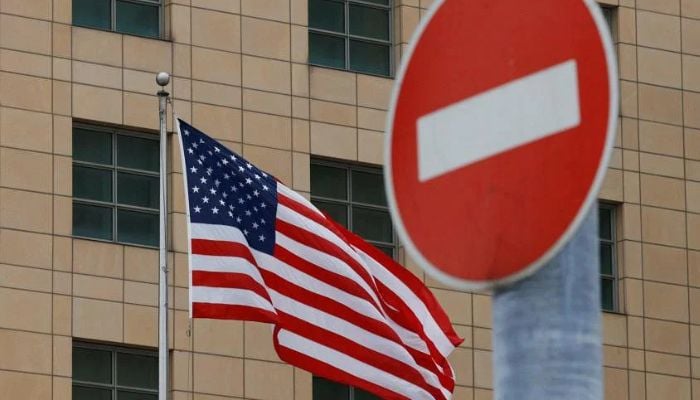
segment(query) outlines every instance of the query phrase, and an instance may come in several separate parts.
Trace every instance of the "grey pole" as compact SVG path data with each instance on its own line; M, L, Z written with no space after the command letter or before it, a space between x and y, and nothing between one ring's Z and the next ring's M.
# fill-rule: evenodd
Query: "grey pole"
M158 400L167 400L168 394L168 311L167 295L168 289L167 272L167 172L167 135L166 131L167 101L170 94L164 89L170 80L169 74L164 72L157 73L156 82L162 88L157 93L159 100L160 146L160 203L159 260L159 333L158 347L159 373Z
M555 258L533 275L511 286L496 290L493 297L493 367L495 396L496 400L601 400L603 395L599 255L597 207L594 205L572 239Z

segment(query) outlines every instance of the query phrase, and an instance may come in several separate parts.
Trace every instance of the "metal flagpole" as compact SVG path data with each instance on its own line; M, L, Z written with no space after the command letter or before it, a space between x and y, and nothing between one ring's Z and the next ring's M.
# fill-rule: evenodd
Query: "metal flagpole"
M166 131L167 101L170 94L164 89L170 80L169 74L165 72L157 73L156 82L161 88L157 93L159 100L160 138L160 218L159 245L159 333L158 348L159 370L158 400L167 400L168 388L168 308L167 298L168 294L167 267L167 154L167 135Z
M599 253L597 208L594 204L572 240L548 264L531 276L508 287L495 291L493 298L493 366L495 398L499 400L532 400L555 399L598 400L603 399Z

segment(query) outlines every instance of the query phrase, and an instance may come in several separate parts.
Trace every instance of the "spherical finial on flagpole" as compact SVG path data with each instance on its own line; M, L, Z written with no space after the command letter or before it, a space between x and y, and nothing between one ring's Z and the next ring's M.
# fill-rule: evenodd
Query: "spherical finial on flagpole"
M167 86L170 81L170 75L166 72L161 72L157 74L156 81L159 86L163 87Z

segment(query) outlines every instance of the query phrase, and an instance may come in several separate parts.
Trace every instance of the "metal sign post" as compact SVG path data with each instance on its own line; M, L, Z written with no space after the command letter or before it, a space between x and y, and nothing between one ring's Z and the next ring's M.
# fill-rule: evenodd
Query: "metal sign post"
M603 398L599 255L597 207L593 206L579 229L568 244L549 262L533 275L509 287L495 291L493 297L493 369L495 396L496 400L539 400L558 399L599 400Z

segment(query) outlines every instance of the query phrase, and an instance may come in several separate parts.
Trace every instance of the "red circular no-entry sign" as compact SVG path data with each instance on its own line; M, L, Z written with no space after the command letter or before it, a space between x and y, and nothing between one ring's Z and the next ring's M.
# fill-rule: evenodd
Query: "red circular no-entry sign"
M617 76L611 39L602 13L593 0L437 0L418 29L397 77L388 120L385 175L390 207L400 235L412 257L438 279L457 288L476 289L507 283L533 272L551 258L575 232L601 186L612 146L617 119Z

